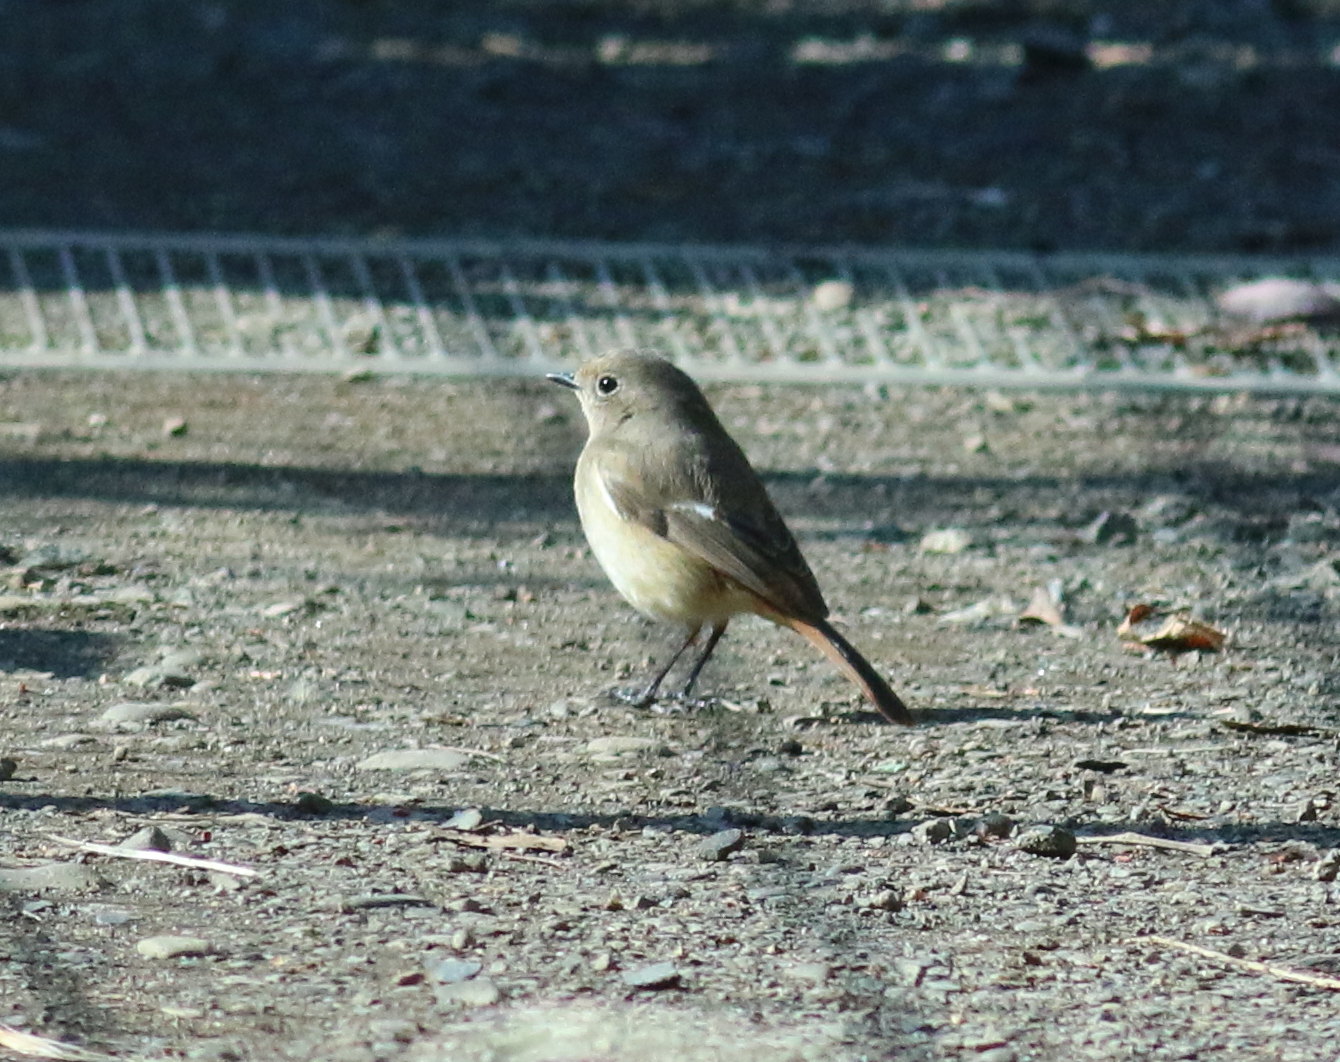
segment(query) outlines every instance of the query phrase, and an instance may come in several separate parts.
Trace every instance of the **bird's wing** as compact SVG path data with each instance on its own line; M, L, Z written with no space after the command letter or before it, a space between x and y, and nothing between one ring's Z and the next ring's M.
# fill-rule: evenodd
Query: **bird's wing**
M715 455L717 464L726 461L729 467L710 468L706 457L689 439L677 461L659 462L633 476L631 456L611 447L598 462L605 488L620 514L686 550L745 587L782 614L812 621L824 618L828 612L821 591L796 542L756 474L739 451ZM682 471L672 478L656 471L672 467ZM728 483L731 496L723 496L723 485Z

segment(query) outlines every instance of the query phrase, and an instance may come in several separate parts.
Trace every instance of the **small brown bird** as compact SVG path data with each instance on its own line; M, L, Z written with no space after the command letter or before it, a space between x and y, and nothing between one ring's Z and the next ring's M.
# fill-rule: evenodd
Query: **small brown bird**
M912 714L865 658L827 622L828 609L813 574L747 457L721 424L697 385L670 362L649 352L617 351L589 360L573 374L550 374L548 379L577 391L590 433L576 468L575 495L582 526L597 559L620 594L647 617L681 625L688 632L684 642L636 701L643 706L653 703L668 672L704 630L708 632L702 653L689 672L681 694L687 696L734 615L753 613L802 634L839 667L888 720L910 726Z

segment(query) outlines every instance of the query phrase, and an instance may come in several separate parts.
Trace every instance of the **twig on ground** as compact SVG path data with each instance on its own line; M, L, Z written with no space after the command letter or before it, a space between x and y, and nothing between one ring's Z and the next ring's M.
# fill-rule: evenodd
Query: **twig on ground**
M1218 854L1224 850L1223 845L1196 843L1169 839L1127 831L1115 834L1078 836L1076 840L1082 844L1115 844L1150 847L1182 852L1206 857Z
M112 1062L112 1056L22 1031L0 1023L0 1048L25 1057L55 1060L62 1062Z
M567 864L556 859L503 849L501 853L506 858L518 861L522 861L540 864L560 869L566 868Z
M155 861L203 870L230 874L242 877L253 877L259 874L257 870L212 860L155 850L127 849L69 838L53 834L47 834L50 839L78 849L115 857Z
M536 849L555 852L565 851L569 846L564 838L518 832L498 835L480 835L449 828L442 830L439 836L446 840L472 847L495 849Z
M500 763L507 762L504 756L493 753L465 747L445 745L434 746L432 747L447 751L451 751L487 759Z
M1250 972L1266 975L1281 980L1309 985L1333 991L1340 991L1340 978L1336 978L1278 966L1262 962L1240 958L1227 953L1172 938L1154 935L1130 938L1131 943L1150 943L1181 950Z

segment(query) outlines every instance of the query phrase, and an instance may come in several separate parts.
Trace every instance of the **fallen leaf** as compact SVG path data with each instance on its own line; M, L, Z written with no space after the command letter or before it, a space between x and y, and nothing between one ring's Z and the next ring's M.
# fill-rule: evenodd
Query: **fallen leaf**
M1038 586L1034 591L1028 604L1017 618L1020 623L1035 623L1056 626L1063 624L1064 620L1059 604L1047 587Z
M1195 651L1218 652L1227 638L1223 632L1202 621L1194 619L1184 612L1166 616L1153 630L1137 630L1139 626L1153 627L1159 615L1154 606L1139 604L1131 608L1117 630L1117 636L1126 642L1173 653Z

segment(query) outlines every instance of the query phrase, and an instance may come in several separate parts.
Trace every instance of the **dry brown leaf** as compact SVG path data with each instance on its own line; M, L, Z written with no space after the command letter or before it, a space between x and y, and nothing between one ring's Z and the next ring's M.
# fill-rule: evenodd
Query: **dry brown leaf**
M1058 604L1046 587L1040 586L1034 589L1030 602L1018 616L1019 623L1037 623L1052 626L1061 626L1065 621Z
M1184 613L1177 613L1167 616L1155 627L1158 616L1155 607L1145 604L1138 604L1131 608L1117 630L1118 637L1127 642L1158 650L1176 653L1194 651L1218 652L1226 641L1226 635L1217 629Z

